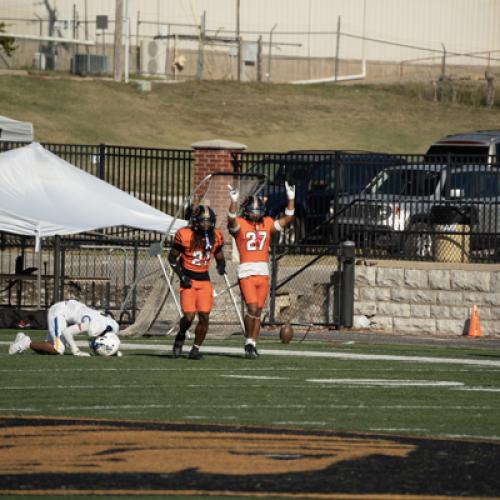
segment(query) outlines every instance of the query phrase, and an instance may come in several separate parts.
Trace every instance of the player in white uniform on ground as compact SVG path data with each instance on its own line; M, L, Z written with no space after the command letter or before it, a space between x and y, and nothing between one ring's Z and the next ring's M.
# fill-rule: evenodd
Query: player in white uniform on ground
M84 332L91 338L99 337L107 332L118 334L119 326L117 322L110 317L75 300L69 300L56 303L48 310L48 334L45 341L37 342L32 342L29 336L20 331L17 335L14 342L9 348L9 354L16 354L21 353L30 348L34 351L41 354L63 354L68 347L74 356L90 356L90 354L79 350L74 340L73 336Z

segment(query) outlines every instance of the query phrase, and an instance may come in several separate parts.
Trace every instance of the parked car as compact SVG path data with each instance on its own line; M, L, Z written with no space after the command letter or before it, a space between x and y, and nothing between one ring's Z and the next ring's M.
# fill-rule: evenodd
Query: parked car
M280 216L284 211L287 201L284 185L285 181L296 186L296 218L282 238L282 241L292 243L307 242L328 243L331 231L328 222L331 201L335 195L351 195L360 191L375 174L390 165L401 164L401 158L383 153L360 151L290 151L284 155L271 156L253 165L248 171L267 174L268 183L260 193L266 201L267 213L274 217ZM336 164L340 165L336 173Z
M385 249L395 253L404 252L406 256L421 257L431 257L433 253L433 237L430 217L432 207L440 205L454 206L461 210L475 214L471 223L471 248L476 249L487 248L500 254L500 169L484 165L468 165L456 166L417 164L386 168L376 175L373 179L359 194L341 198L336 216L334 206L331 206L331 215L337 219L341 239L353 239L358 245Z
M481 130L477 131L448 135L432 144L426 152L426 157L432 160L438 158L438 162L445 163L450 154L454 162L477 163L482 162L491 164L500 163L500 130Z

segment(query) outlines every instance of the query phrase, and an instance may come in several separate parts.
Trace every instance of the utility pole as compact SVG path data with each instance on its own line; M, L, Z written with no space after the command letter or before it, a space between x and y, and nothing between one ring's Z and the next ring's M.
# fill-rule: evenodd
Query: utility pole
M123 14L123 0L115 0L115 21L114 44L114 80L118 82L122 81L122 75L123 71L122 64L122 48Z
M240 0L236 0L236 27L237 49L237 80L241 82L241 50L240 25Z

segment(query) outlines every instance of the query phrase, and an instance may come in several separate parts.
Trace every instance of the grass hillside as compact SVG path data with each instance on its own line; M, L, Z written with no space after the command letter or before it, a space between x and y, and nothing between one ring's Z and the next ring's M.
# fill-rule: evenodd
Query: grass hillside
M401 86L337 85L313 85L309 86L222 82L192 82L169 84L154 84L151 93L140 93L134 85L107 81L41 76L1 76L0 81L1 115L33 122L36 141L63 143L96 143L188 149L193 142L210 139L225 139L247 144L249 151L284 151L290 149L362 149L401 153L422 153L428 144L444 134L472 129L500 128L500 110L431 102L420 99Z

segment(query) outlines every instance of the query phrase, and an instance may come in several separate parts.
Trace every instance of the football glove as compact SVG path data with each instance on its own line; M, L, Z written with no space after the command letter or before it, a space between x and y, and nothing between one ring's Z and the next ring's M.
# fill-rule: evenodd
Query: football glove
M219 275L224 275L226 270L226 264L225 259L221 259L216 261L216 265L217 271Z
M239 199L239 190L235 188L228 184L227 186L229 190L229 196L231 200L231 202L237 203Z
M184 274L180 274L179 279L180 279L180 283L183 288L191 288L191 279L187 276Z
M294 200L295 198L295 185L289 185L287 181L285 181L285 184L286 192L288 200Z
M74 356L83 357L90 357L90 355L89 353L78 350L74 352L73 353Z

